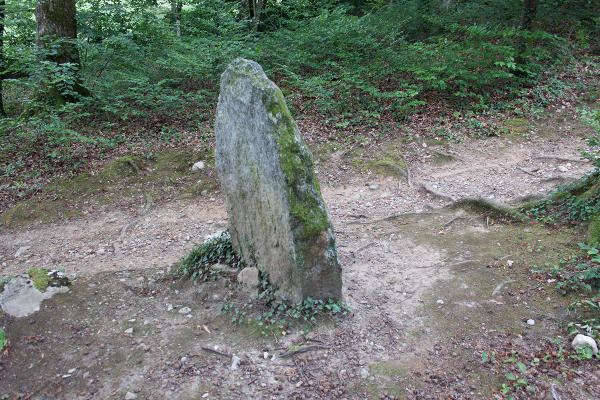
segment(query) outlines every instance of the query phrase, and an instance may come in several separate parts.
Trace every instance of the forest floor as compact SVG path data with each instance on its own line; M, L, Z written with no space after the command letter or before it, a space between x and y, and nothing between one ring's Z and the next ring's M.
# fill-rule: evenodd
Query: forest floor
M18 399L64 399L331 398L446 398L461 399L498 398L587 399L600 397L600 369L597 360L580 361L571 357L570 340L558 322L568 319L567 302L545 277L531 273L531 265L553 262L570 253L586 238L581 228L551 228L539 223L507 223L475 210L444 208L453 199L483 197L509 203L527 194L541 194L592 171L593 165L581 159L578 151L591 131L580 123L577 115L559 108L547 111L542 118L529 122L525 132L453 143L427 138L391 139L376 147L346 150L323 146L313 148L322 190L334 224L344 283L343 295L352 312L339 320L333 318L266 336L252 324L233 325L218 309L229 290L226 277L201 284L169 277L169 267L210 234L226 228L227 216L210 162L199 172L189 173L189 153L170 154L167 160L184 159L186 168L171 171L167 191L153 177L167 167L126 164L132 166L129 174L87 175L80 186L103 176L110 183L80 193L75 186L55 187L51 195L21 205L18 212L5 212L0 235L0 278L24 273L32 267L61 268L73 280L69 292L44 301L40 311L22 319L1 315L0 327L5 329L10 344L0 357L0 396ZM128 189L127 196L115 200L106 194ZM311 350L287 357L278 357L289 349ZM241 358L238 368L232 369L232 355ZM397 169L410 170L408 181ZM78 194L70 204L69 193Z

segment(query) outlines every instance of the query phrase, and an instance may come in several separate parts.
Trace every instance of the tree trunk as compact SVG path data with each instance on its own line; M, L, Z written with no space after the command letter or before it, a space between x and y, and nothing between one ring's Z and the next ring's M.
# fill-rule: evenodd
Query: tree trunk
M171 6L170 19L171 25L173 25L175 29L177 36L181 36L181 22L182 6L182 2L174 0L171 0Z
M5 27L6 4L5 0L0 0L0 73L3 74L6 67L4 58L3 47L4 42L3 42ZM3 103L3 78L4 77L0 76L0 116L6 116Z
M78 51L74 42L77 37L76 14L76 9L75 0L38 0L36 10L36 22L37 46L44 51L44 60L53 62L59 65L68 63L73 64L79 69L81 65ZM75 96L63 94L57 86L48 88L49 94L54 100L56 106L62 105L66 102L76 101ZM73 90L82 95L89 95L89 91L86 89L77 81L73 86Z
M253 9L254 18L253 21L254 28L257 32L260 28L261 16L262 12L263 4L264 6L263 1L259 0L254 0Z
M519 23L519 30L526 31L530 30L536 15L537 10L538 0L523 0L520 22ZM516 45L516 51L517 55L515 60L518 65L523 65L526 60L525 54L527 47L527 43L524 37L522 36L518 38ZM524 75L521 72L520 75Z
M56 54L45 56L47 60L53 61L59 64L68 63L72 63L79 66L80 61L78 52L73 41L77 38L76 15L76 11L75 0L38 0L36 11L37 45L45 49L53 41L59 41Z

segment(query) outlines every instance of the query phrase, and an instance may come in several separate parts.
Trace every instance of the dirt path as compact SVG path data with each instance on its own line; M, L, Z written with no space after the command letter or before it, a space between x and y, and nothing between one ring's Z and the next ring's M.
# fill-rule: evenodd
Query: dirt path
M45 301L42 311L24 319L0 319L6 326L12 348L0 365L1 393L32 398L178 398L438 398L489 398L501 384L494 372L481 363L481 350L499 348L507 336L516 345L530 340L535 343L558 332L555 320L538 315L562 313L564 308L549 286L535 286L528 266L574 247L574 232L564 231L550 236L544 227L491 224L488 218L462 211L439 210L448 201L422 189L421 184L448 197L490 197L506 203L526 194L544 193L560 183L591 171L591 164L578 161L578 148L585 146L579 135L557 135L535 138L531 140L515 137L470 140L457 146L431 146L417 141L408 145L388 144L387 151L401 152L411 172L412 188L403 180L369 173L350 173L343 168L320 174L324 196L334 222L344 282L344 297L354 313L340 322L316 326L309 342L301 329L276 338L262 336L249 326L233 327L217 309L227 290L222 280L196 285L164 279L164 271L207 235L226 227L226 215L220 193L196 202L175 202L138 211L110 210L72 221L0 233L1 277L22 273L32 267L63 268L68 275L78 277L70 293ZM546 398L556 391L565 398L590 398L598 394L598 369L579 372L586 385L575 379L557 387L551 378L533 397ZM320 344L322 349L289 358L271 357L295 345ZM240 367L232 371L230 357L202 350L206 346L241 357ZM533 317L539 322L533 327L523 322ZM184 307L191 307L190 312L178 313Z

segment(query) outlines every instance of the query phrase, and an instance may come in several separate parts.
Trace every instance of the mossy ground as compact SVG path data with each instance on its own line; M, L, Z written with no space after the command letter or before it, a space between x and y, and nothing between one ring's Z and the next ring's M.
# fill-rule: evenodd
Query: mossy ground
M511 133L519 135L525 135L531 128L531 123L525 118L514 118L506 120L503 124L503 126L508 129Z
M150 201L158 201L175 197L188 198L199 196L203 190L211 191L219 187L210 167L214 162L210 155L197 153L191 149L169 149L156 154L149 158L133 155L126 155L108 163L101 169L92 173L85 173L72 177L58 179L50 184L38 195L28 200L20 202L0 216L0 222L7 227L21 227L33 223L46 223L78 217L93 209L119 203L126 203L143 207ZM203 170L194 172L190 171L191 166L198 160L204 160L208 166Z

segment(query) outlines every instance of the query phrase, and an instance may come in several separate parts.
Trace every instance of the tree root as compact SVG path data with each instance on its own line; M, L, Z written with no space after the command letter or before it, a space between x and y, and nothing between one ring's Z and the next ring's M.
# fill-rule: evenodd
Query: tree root
M586 159L576 158L557 156L549 155L541 155L534 158L539 159L550 159L567 162L573 162L586 163L590 162L590 161Z
M445 208L453 210L458 208L469 209L475 211L485 212L486 214L500 218L505 218L522 222L526 221L527 217L516 210L509 206L491 199L483 198L462 198L445 207Z
M424 183L421 183L419 188L430 194L441 199L454 202L458 200L457 199L453 197L436 191Z

